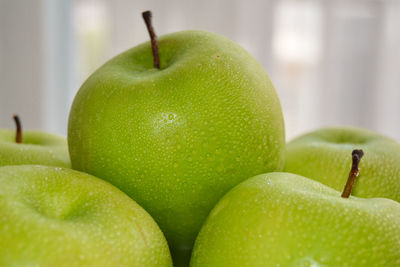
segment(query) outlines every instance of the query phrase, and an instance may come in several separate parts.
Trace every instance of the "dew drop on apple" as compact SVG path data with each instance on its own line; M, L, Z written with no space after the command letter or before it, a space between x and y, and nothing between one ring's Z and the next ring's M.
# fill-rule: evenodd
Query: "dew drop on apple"
M273 182L269 179L265 181L267 182L266 183L269 185L273 185Z

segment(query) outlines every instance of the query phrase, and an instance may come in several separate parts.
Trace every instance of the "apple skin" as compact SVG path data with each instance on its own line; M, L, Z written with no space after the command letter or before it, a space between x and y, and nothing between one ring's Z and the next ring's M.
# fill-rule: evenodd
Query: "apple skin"
M23 142L19 144L15 142L15 131L12 130L0 129L0 166L34 164L64 167L70 168L71 166L68 150L67 140L60 136L39 131L23 131Z
M165 238L157 225L148 213L122 192L108 183L95 177L66 168L32 165L21 165L0 167L0 266L172 266L172 261Z
M297 138L287 144L287 154L286 158L285 171L298 174L313 179L339 191L342 191L346 182L351 164L351 151L354 149L362 149L364 152L364 156L360 163L360 174L353 188L352 195L365 198L378 197L389 198L400 202L400 144L391 139L368 130L351 127L342 127L340 128L326 128L314 131Z
M189 257L196 236L204 220L217 201L231 188L248 177L269 171L282 170L284 162L285 144L284 125L281 107L275 90L261 65L239 45L219 35L203 31L183 31L159 37L160 70L154 68L149 41L123 53L112 59L90 76L77 93L70 112L68 132L69 149L73 168L93 174L110 182L126 193L146 209L158 223L166 236L174 257L182 252L182 257Z
M400 266L400 204L393 200L381 198L365 199L351 196L347 199L340 197L341 193L318 182L291 173L270 173L254 177L238 185L223 197L211 212L197 237L191 261L191 267L214 266Z

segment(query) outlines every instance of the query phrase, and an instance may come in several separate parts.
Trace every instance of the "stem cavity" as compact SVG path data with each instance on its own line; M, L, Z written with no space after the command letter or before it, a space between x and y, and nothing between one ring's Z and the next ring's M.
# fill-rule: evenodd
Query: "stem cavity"
M153 57L153 64L155 68L160 69L160 63L159 59L158 46L157 37L156 35L151 21L152 15L151 11L146 11L142 13L142 16L144 20L148 31L150 36L151 42L152 51Z
M350 195L355 181L357 176L359 175L359 165L360 161L364 154L362 150L359 150L357 149L352 151L352 167L346 184L342 193L341 197L346 198L348 198Z
M14 115L13 117L16 127L16 137L15 139L16 143L22 143L22 125L20 119L18 115Z

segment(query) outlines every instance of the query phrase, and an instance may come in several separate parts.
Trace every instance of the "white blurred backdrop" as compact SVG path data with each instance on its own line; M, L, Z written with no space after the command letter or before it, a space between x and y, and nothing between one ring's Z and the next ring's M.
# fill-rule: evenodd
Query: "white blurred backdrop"
M202 29L212 31L226 36L242 45L265 67L279 94L284 114L288 139L309 130L328 125L355 125L375 130L400 141L400 0L220 0L108 0L0 0L0 127L13 128L12 116L15 112L21 115L25 128L35 128L66 135L68 112L75 93L86 78L107 60L117 54L148 39L148 35L141 17L141 12L148 9L153 10L153 21L158 35L186 29Z

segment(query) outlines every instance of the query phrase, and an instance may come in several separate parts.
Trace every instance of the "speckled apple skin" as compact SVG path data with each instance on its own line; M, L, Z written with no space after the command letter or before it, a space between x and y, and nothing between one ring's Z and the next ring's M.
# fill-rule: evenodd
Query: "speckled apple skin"
M274 88L261 65L242 48L224 37L204 31L185 31L167 35L159 39L161 70L154 69L149 41L132 49L112 59L90 76L80 89L73 103L69 117L68 140L73 168L87 172L107 180L121 189L146 209L158 223L165 234L174 254L181 250L190 251L203 221L221 196L235 185L247 178L267 171L282 170L284 162L284 124L280 103Z
M161 231L149 214L136 203L122 192L108 183L90 175L64 168L33 165L0 167L0 266L97 266L173 266L166 241Z
M400 266L400 204L392 200L381 198L365 199L352 196L348 199L339 197L341 193L313 180L290 173L270 173L254 177L238 185L222 198L209 215L196 240L190 267L249 266L332 266L350 267L357 266Z
M295 139L287 144L287 155L285 171L298 174L313 179L342 192L346 183L351 166L351 153L353 149L361 149L365 152L360 164L360 174L355 183L352 193L352 195L365 198L380 197L389 198L400 202L400 144L391 139L376 133L363 129L351 127L340 127L336 128L326 128L314 131Z
M32 164L66 167L70 168L71 166L68 150L67 140L60 136L39 131L33 131L29 130L23 132L23 142L20 144L16 143L15 138L15 130L0 129L0 166Z

